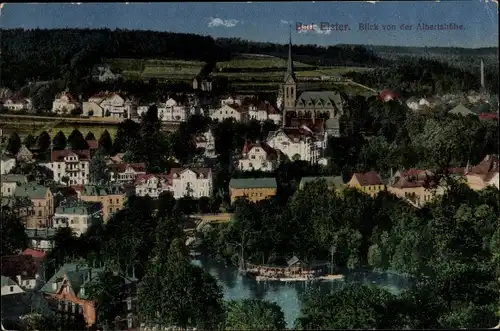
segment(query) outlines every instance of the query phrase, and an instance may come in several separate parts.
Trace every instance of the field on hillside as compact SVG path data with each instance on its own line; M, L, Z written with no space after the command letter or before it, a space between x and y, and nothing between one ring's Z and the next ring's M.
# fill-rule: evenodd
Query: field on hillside
M233 59L229 61L219 62L216 65L216 70L229 68L233 69L256 68L286 68L287 62L288 60L270 56L259 56L245 55L243 56L237 56ZM294 61L294 66L296 69L300 68L304 68L311 67L311 65L306 64Z
M105 60L105 63L109 64L112 70L114 70L122 74L127 79L147 80L153 78L161 80L190 81L198 74L205 65L205 62L193 61L172 60L150 59L118 59L114 58Z

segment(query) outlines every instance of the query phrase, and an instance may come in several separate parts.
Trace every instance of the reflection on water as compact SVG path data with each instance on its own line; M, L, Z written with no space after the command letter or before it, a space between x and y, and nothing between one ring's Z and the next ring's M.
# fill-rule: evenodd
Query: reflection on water
M193 264L201 266L218 280L223 289L225 300L237 300L251 298L262 299L277 303L283 310L288 327L293 327L295 319L299 316L300 303L299 299L306 289L312 286L319 288L322 293L327 293L344 282L362 282L376 284L385 288L395 294L399 292L410 285L409 280L401 276L390 274L366 272L346 272L343 280L325 281L308 283L304 282L287 283L279 282L259 282L247 277L242 277L234 266L229 266L201 257L193 261Z

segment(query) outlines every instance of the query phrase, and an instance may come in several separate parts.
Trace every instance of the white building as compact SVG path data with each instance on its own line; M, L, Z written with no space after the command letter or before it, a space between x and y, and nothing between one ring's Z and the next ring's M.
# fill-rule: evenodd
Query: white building
M73 110L77 108L82 107L81 106L73 97L69 92L65 91L57 96L53 102L52 108L52 112L57 113L63 113L68 114Z
M16 159L8 156L3 153L1 153L0 156L0 173L1 175L8 174L16 165Z
M108 165L110 180L110 182L119 183L134 183L138 175L145 175L146 173L145 169L146 167L144 163L135 163L133 164L121 163L119 164L112 164Z
M124 97L117 93L100 93L89 98L88 101L83 103L83 115L90 116L122 118L124 119L132 117L136 110L136 108L133 100Z
M407 107L414 111L418 111L421 107L419 101L416 97L410 97L406 102Z
M84 185L89 183L89 178L90 150L73 151L69 149L63 150L51 151L51 162L40 164L53 171L54 181L70 185ZM67 183L62 179L68 179Z
M263 142L258 142L254 144L247 142L246 141L242 151L242 156L238 163L239 169L243 171L257 170L264 171L273 171L277 165L278 159L278 152L267 144Z
M205 157L210 158L216 157L215 144L215 140L213 135L211 131L211 129L208 130L208 131L195 137L195 141L196 147L197 148L203 149L204 153L203 151Z
M211 196L213 188L212 170L205 168L190 169L184 168L173 168L169 174L149 174L137 176L135 184L136 190L136 195L141 196L145 196L147 195L153 198L157 198L162 192L170 191L177 200L185 196L189 196L193 198L207 197Z
M102 223L103 212L101 203L75 202L77 203L60 206L61 207L56 208L53 218L53 228L70 227L78 237L79 236L86 232L90 226Z
M265 121L270 120L279 125L282 121L282 116L278 110L272 105L266 101L265 102L261 102L257 104L252 103L248 105L248 119L252 120L257 120L261 122Z
M11 98L13 99L7 99L3 104L3 106L7 109L11 111L29 111L33 110L33 107L32 102L30 98L17 99Z
M23 293L24 293L24 290L15 282L11 279L7 277L3 276L1 276L1 296L8 295Z
M194 114L195 108L187 104L182 104L174 99L170 97L165 103L161 103L157 105L158 109L158 119L163 122L186 122L190 115ZM144 105L137 108L137 113L138 117L146 113L151 105Z
M120 75L113 73L110 67L106 65L102 65L95 67L92 73L92 75L93 79L102 82L114 81L118 79Z
M322 155L325 144L325 141L314 134L311 130L307 130L303 128L280 128L279 130L270 132L266 141L268 145L274 149L279 150L291 160L301 160L313 163L317 163Z
M27 236L28 242L29 247L38 251L47 252L51 250L55 247L55 243L54 238L56 234L57 230L53 228L37 228L33 229L24 229Z
M141 174L136 176L135 183L135 191L136 195L141 197L148 196L152 198L158 198L162 192L172 191L171 178L166 174Z
M174 197L177 199L187 196L194 198L208 197L212 195L213 187L212 171L208 168L172 168L168 176L172 179L172 189Z
M13 196L18 186L22 185L26 185L28 182L26 175L12 174L1 175L1 196L4 197L9 197Z
M228 118L231 118L238 122L243 120L245 119L247 114L242 107L236 104L233 104L229 105L225 105L218 109L213 112L210 116L213 120L217 120L221 122Z

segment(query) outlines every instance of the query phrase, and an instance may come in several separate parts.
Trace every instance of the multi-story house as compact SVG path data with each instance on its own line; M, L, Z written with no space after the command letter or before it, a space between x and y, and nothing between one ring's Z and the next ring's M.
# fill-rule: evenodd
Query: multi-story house
M84 185L88 183L89 174L90 150L74 150L67 149L63 150L51 151L51 162L41 164L53 171L54 181L70 185Z
M138 175L146 175L145 167L147 166L143 163L119 163L117 164L109 164L108 166L109 172L110 182L123 184L128 183L133 183Z
M142 197L144 196L148 196L152 198L157 198L163 192L170 191L172 190L171 183L171 178L166 174L141 174L136 176L135 183L135 194Z
M229 184L229 190L231 202L232 203L239 199L246 199L253 203L272 197L276 195L277 187L277 183L275 178L240 178L236 179L232 178Z
M106 223L110 219L112 215L122 209L123 209L127 197L123 188L119 185L109 185L104 187L95 185L85 185L83 190L80 194L80 199L85 202L101 203L102 207L102 211L104 223Z
M34 210L32 201L27 197L20 197L11 196L7 197L1 197L1 208L4 213L9 212L13 214L23 222L23 224L27 224L29 218L34 215Z
M7 174L1 176L1 196L4 197L11 197L15 194L16 188L20 185L24 185L28 183L27 177L25 175L15 174Z
M363 173L354 173L350 180L347 184L348 187L357 189L373 197L375 197L379 192L384 191L386 187L381 178L375 171L370 171Z
M12 157L10 157L3 153L1 153L0 156L0 173L1 175L8 174L16 165L16 159Z
M27 255L10 255L1 257L2 271L2 276L8 277L16 282L23 290L29 290L38 289L43 283L43 259Z
M210 129L206 132L198 135L194 138L197 150L198 148L203 150L203 152L204 156L208 158L212 158L216 157L215 143L215 139L211 131L211 129Z
M60 206L56 209L52 221L52 225L54 228L67 227L71 228L77 236L79 236L86 232L90 226L102 223L102 218L103 214L102 205L99 203L91 203L82 201Z
M171 179L173 196L177 199L187 196L197 199L203 197L208 197L212 195L213 187L212 171L208 168L172 168L169 175Z
M498 155L487 155L479 164L466 171L467 184L471 189L476 190L480 190L485 188L489 186L493 186L499 189L499 159Z
M393 177L390 184L387 188L387 191L409 202L415 206L420 207L434 199L438 195L442 195L444 192L444 188L439 185L431 189L428 184L432 174L430 171L417 169L411 169L404 171L398 171Z
M282 121L282 116L276 108L267 101L262 102L250 102L247 107L248 107L248 120L256 120L262 122L269 120L273 121L276 124L280 124Z
M264 171L273 171L278 163L278 154L279 152L274 149L264 142L259 142L252 144L246 141L242 151L242 155L238 162L238 166L240 170L245 171L257 170Z
M241 98L234 96L227 96L229 97L222 98L220 101L221 107L225 105L236 105L240 106L242 105L242 101Z
M30 98L11 98L6 100L3 104L3 106L7 109L11 111L29 111L33 110L33 107L32 102Z
M33 183L27 183L29 184L17 186L14 197L19 198L30 198L33 207L31 215L27 217L25 228L33 228L48 227L48 221L52 216L54 212L54 201L52 192L49 188Z
M220 122L224 121L224 120L229 118L233 119L238 122L245 120L247 118L248 112L246 112L244 108L237 104L230 104L232 105L225 104L220 108L214 111L210 116L213 120L217 120Z
M81 108L81 104L75 100L75 98L67 91L65 91L58 95L53 102L52 108L52 112L56 113L60 114L58 113L68 114L75 109L80 108Z
M70 314L83 316L86 322L88 327L95 326L97 322L96 309L94 301L88 298L86 290L91 282L104 272L104 267L100 266L92 266L82 262L67 263L61 267L55 275L53 275L41 289L40 291L57 303L57 309ZM127 321L125 329L123 325L119 325L119 330L129 329L133 327L135 318L130 313L134 311L136 300L136 291L132 290L137 282L133 268L130 272L122 276L123 284L123 289L121 297L126 305L123 307L122 314L114 320L122 321L124 315Z
M266 140L267 144L274 149L281 151L281 153L285 155L291 160L301 160L313 163L317 163L323 153L323 148L324 144L323 140L316 136L311 130L304 128L280 128L278 131L270 131Z
M88 116L111 117L125 119L130 119L136 111L136 107L134 101L117 93L110 93L106 92L104 93L100 93L89 98L88 101L83 103L83 114Z
M55 243L54 239L57 231L58 230L54 228L46 227L47 228L36 229L38 228L32 229L26 229L25 231L28 241L29 247L38 251L48 252L55 247Z

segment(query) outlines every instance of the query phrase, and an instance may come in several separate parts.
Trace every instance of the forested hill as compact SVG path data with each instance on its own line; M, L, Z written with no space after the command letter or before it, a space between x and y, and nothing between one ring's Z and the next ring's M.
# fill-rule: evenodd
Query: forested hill
M0 63L2 70L2 85L14 88L22 86L28 81L59 79L69 75L78 80L88 75L91 68L105 58L177 59L201 61L211 63L230 60L232 56L242 53L270 55L285 58L288 52L287 45L243 40L238 38L219 38L190 34L136 30L84 29L35 29L31 30L15 29L1 29L0 45L2 52ZM408 47L343 45L324 47L316 45L293 45L294 60L313 65L364 66L377 67L389 67L399 60L397 55L420 54L422 49ZM472 56L479 52L480 57L490 54L498 60L498 49L490 48L475 50L452 48L443 50L445 54ZM463 69L465 64L462 57L456 66ZM428 48L427 52L438 52L440 49ZM466 63L472 63L467 58Z

